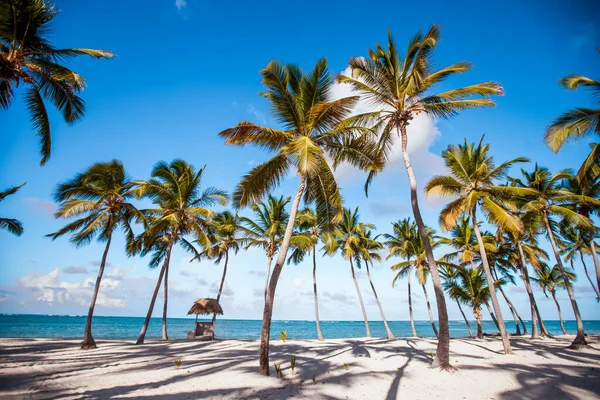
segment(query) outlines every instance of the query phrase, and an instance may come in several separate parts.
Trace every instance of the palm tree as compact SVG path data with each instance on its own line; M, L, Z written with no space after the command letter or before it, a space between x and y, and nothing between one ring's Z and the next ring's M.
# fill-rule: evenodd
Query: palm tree
M582 178L578 177L572 177L564 181L564 187L569 191L573 193L595 199L600 201L600 170L595 172L588 168ZM583 240L587 242L594 263L596 275L597 288L600 292L600 263L598 259L597 249L595 239L598 234L598 229L594 226L587 229L578 228ZM576 202L571 203L572 209L578 213L588 218L595 214L600 216L600 205L587 202ZM581 169L585 169L584 165Z
M253 247L259 247L264 249L268 259L265 277L264 296L266 302L267 293L272 261L283 239L289 216L285 209L286 205L290 202L290 198L281 197L277 198L269 194L267 202L259 201L251 206L255 214L255 219L244 217L240 217L241 227L247 242L246 249Z
M340 82L347 82L373 105L377 107L377 112L373 114L374 128L378 133L378 142L376 146L376 164L379 168L371 168L365 186L366 190L376 174L388 161L397 137L401 139L402 156L410 184L411 204L420 235L423 240L432 277L438 309L440 329L440 338L433 364L444 369L452 369L449 360L449 333L447 312L442 285L424 223L419 209L416 180L407 149L408 141L407 128L411 120L420 113L446 119L458 114L458 112L469 108L493 106L494 102L487 97L503 94L503 88L496 82L486 82L437 93L433 92L434 86L452 75L465 72L471 69L471 64L463 61L435 71L432 62L433 53L440 38L440 27L434 24L425 35L418 33L410 40L405 56L401 59L390 33L388 33L388 50L378 45L373 50L369 50L368 58L357 57L350 59L351 77L341 75L336 78Z
M536 270L537 278L533 277L531 279L539 284L547 298L548 296L546 291L550 292L557 308L561 329L563 334L567 334L564 324L560 306L556 298L556 289L566 287L566 284L564 280L564 276L559 266L556 265L550 269L547 265L543 265L542 267ZM571 282L576 279L574 272L567 271L566 274Z
M462 302L469 305L472 309L477 323L477 338L483 338L483 332L481 322L482 316L481 307L488 304L491 299L491 292L487 283L487 277L481 265L477 267L461 267L459 271L459 276L458 283L453 286L452 291L452 296L457 298ZM490 313L493 318L493 313Z
M456 286L458 285L459 273L460 265L453 265L449 263L442 263L439 261L437 261L440 268L440 273L443 279L443 285L444 289L451 299L454 299L464 320L468 330L470 339L475 337L472 331L468 320L463 310L459 299L456 294Z
M233 215L230 211L225 211L216 214L211 222L208 237L208 242L202 240L198 242L202 250L196 258L209 258L214 259L217 265L225 258L222 277L220 283L216 300L219 302L220 300L226 277L230 251L237 254L244 239L240 237L240 218L237 214ZM214 328L217 313L213 313L212 324Z
M22 235L23 231L23 227L21 222L16 219L8 218L0 218L0 229L4 229L13 234L18 236ZM23 186L26 184L24 182L23 184L6 189L0 193L0 202L4 200L6 197L15 193Z
M600 108L587 108L579 107L563 113L553 121L546 130L544 139L547 144L553 151L557 152L561 149L565 142L583 137L589 134L593 134L600 135ZM592 97L597 105L600 104L597 96L600 92L600 82L584 76L576 74L572 74L560 80L561 85L567 89L576 90L581 86L592 90ZM590 145L592 149L587 157L577 175L579 179L583 179L588 171L593 168L597 176L600 171L600 144L594 143Z
M564 260L570 263L572 269L575 270L574 260L578 258L581 262L586 276L598 300L600 300L600 293L594 284L589 274L584 257L584 253L587 255L591 255L591 250L587 244L583 236L582 230L578 229L572 225L563 223L564 224L560 224L560 237L557 238L564 255Z
M522 223L507 208L513 208L509 202L518 195L522 195L526 190L513 187L496 185L497 181L505 176L512 165L518 162L525 162L526 158L516 158L496 166L493 159L489 154L489 144L483 144L484 136L477 145L465 141L463 145L451 145L441 154L450 172L448 176L435 176L426 184L426 192L430 195L436 194L443 197L455 197L442 211L440 215L440 224L445 231L452 228L457 224L457 218L463 214L470 216L478 246L481 259L490 291L491 303L497 319L505 353L512 352L494 286L494 281L489 264L484 242L480 231L476 213L479 205L490 221L509 231L522 231Z
M131 226L131 221L142 222L145 218L130 202L134 197L134 186L120 161L114 160L110 162L94 164L72 179L59 184L56 189L54 196L56 202L60 203L58 211L54 214L56 218L77 218L56 232L48 235L53 240L66 234L72 234L70 241L77 247L87 245L96 237L99 242L106 243L99 269L87 317L84 336L81 346L82 349L92 349L97 347L92 335L92 319L99 291L114 230L119 227L123 229L128 240L132 240L134 236Z
M59 12L47 0L12 0L0 2L0 108L7 109L13 101L16 89L22 84L26 85L24 102L29 112L36 135L40 137L42 159L39 165L44 165L49 159L51 152L51 143L50 124L45 101L51 102L60 112L67 123L71 124L81 120L85 113L85 103L77 94L85 88L85 79L59 63L63 60L82 55L98 58L111 58L115 55L105 50L78 48L57 49L50 44L49 37L52 21Z
M140 252L142 256L152 251L153 254L148 267L155 268L162 264L158 279L143 326L136 344L143 344L158 292L164 276L164 300L162 327L162 339L167 341L168 272L172 248L177 243L184 249L198 256L197 252L191 242L185 238L189 235L193 235L198 242L207 247L210 240L208 234L210 227L210 221L215 215L214 211L208 208L218 203L223 206L227 204L227 194L223 191L210 186L200 193L201 185L201 180L205 167L197 170L190 164L183 160L174 160L169 164L162 162L157 163L152 170L151 179L137 182L136 194L140 197L149 197L157 207L149 209L141 210L149 222L149 227L136 239L136 245L129 251L133 254Z
M364 261L366 267L368 279L382 319L387 335L388 339L394 339L395 337L390 328L386 319L378 296L374 285L372 281L369 264L373 265L373 259L381 263L381 256L377 253L383 248L383 244L378 239L379 235L372 238L372 231L368 229L363 232L362 241L360 247L361 253L361 257Z
M344 259L349 261L351 274L357 293L365 325L366 333L366 337L370 338L371 334L368 319L355 273L354 262L360 268L362 260L362 253L363 239L367 229L374 229L374 225L366 223L359 222L358 206L353 211L344 207L342 220L337 226L335 232L327 234L327 238L325 241L325 247L327 254L331 255L335 254L339 249Z
M388 236L388 242L394 247L395 255L401 255L406 258L406 261L398 263L392 266L391 270L398 271L393 280L392 285L401 277L408 275L413 270L424 293L430 321L435 336L439 338L439 334L434 321L428 294L426 287L427 278L430 272L428 266L427 258L422 241L419 234L415 222L411 223L409 219L405 219L401 224L408 224L409 232L402 232L399 241ZM435 249L438 245L435 235L435 231L427 227L429 241ZM407 227L399 226L403 230ZM410 304L408 308L412 308Z
M363 141L354 140L363 131L359 125L360 117L354 117L350 122L346 120L359 97L350 97L328 102L328 94L332 83L325 59L320 59L311 73L305 73L296 65L285 65L273 60L261 72L266 91L260 94L270 101L275 117L282 126L282 130L261 126L245 121L220 133L226 144L243 146L250 143L276 153L271 159L254 167L240 182L233 196L234 206L244 207L255 203L279 184L282 178L292 171L301 179L292 201L290 216L270 280L263 316L260 352L260 373L269 376L269 340L275 290L287 255L300 201L303 195L305 204L314 204L318 216L324 219L326 224L336 223L340 220L342 211L341 195L327 157L346 160L359 167L366 168L372 166L372 160L363 155L361 147Z
M308 252L312 253L313 265L313 289L315 316L315 322L317 333L317 337L320 342L324 340L320 324L316 272L317 267L316 256L316 249L319 242L326 232L320 224L319 219L314 211L308 207L298 212L296 222L297 230L292 238L292 243L294 248L288 260L288 263L293 262L297 264L301 263Z
M392 222L393 230L392 234L385 233L383 236L385 240L384 245L388 247L389 253L386 259L396 256L405 260L392 266L391 269L398 272L397 273L391 285L394 286L396 280L402 277L407 277L407 290L410 320L413 337L418 337L415 326L412 305L411 283L410 279L413 267L412 259L416 254L416 244L418 241L418 231L415 223L410 221L410 217L393 223Z
M583 324L572 285L570 284L568 275L561 258L553 229L554 222L550 220L552 215L557 215L568 222L577 226L590 229L592 225L589 219L574 211L567 205L572 202L597 203L595 199L582 195L576 195L564 188L559 187L562 181L573 176L567 171L560 171L552 175L547 168L540 167L536 164L534 170L530 173L522 170L524 180L512 179L515 185L526 188L532 192L528 202L523 206L525 210L540 214L543 218L546 233L550 241L558 266L563 277L565 288L567 289L577 324L577 335L570 347L575 348L587 345Z

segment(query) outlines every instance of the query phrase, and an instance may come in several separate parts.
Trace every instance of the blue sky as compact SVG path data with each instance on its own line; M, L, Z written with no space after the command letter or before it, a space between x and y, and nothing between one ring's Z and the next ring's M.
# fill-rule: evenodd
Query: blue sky
M64 238L53 242L43 236L62 226L53 217L52 191L55 185L96 162L119 158L134 178L145 179L156 161L182 158L198 166L207 165L204 182L232 192L241 175L269 155L258 149L225 147L216 133L244 119L275 126L266 102L257 95L261 88L259 71L273 58L310 69L318 58L327 56L331 73L343 72L351 56L362 56L378 42L384 42L389 27L401 49L417 30L425 30L435 21L443 27L443 38L436 51L436 65L441 67L462 60L473 62L475 69L444 84L440 89L490 80L501 82L507 92L493 109L468 111L448 122L419 118L411 125L411 152L421 189L428 178L445 170L439 154L447 145L486 136L498 161L524 155L554 170L579 166L587 150L586 140L567 145L558 155L551 152L542 141L543 130L552 118L570 107L591 105L586 93L566 91L557 84L559 78L573 72L597 77L600 25L593 18L593 2L464 2L459 6L453 2L434 1L424 4L378 3L308 1L287 5L282 2L211 2L191 0L165 0L148 3L114 1L56 1L61 14L54 20L52 42L58 47L87 47L107 49L118 55L112 60L75 59L67 64L86 78L88 85L83 94L88 113L82 122L69 127L52 111L53 155L46 167L38 167L38 145L22 102L21 91L9 111L0 111L0 188L27 182L20 192L0 204L0 214L21 219L26 233L19 238L0 232L0 312L39 312L53 314L85 314L103 246L96 243L77 250ZM368 200L362 191L364 174L343 166L337 173L348 206L359 206L363 220L375 223L380 233L388 230L392 221L411 215L404 167L396 160L376 179ZM112 247L97 315L144 315L157 274L146 267L147 259L125 257L121 238ZM224 302L226 318L261 318L265 259L260 250L244 252L231 260ZM178 250L172 258L170 316L183 316L194 299L213 295L222 270L210 262L189 264L189 256ZM319 259L319 285L322 319L361 319L347 263L339 257ZM312 319L310 265L286 266L280 281L274 319ZM374 279L388 319L408 319L404 282L392 289L389 262L375 267ZM600 313L579 264L576 290L584 319L599 319ZM435 227L443 202L421 198L426 222ZM370 319L380 318L364 274L358 274ZM507 290L525 319L528 308L521 284ZM544 318L556 319L554 305L537 292ZM415 289L416 319L428 318L422 294ZM290 176L275 193L291 195L297 182ZM349 95L349 88L335 85L331 96ZM573 318L564 293L560 294L565 316ZM453 320L461 317L453 304L448 309Z

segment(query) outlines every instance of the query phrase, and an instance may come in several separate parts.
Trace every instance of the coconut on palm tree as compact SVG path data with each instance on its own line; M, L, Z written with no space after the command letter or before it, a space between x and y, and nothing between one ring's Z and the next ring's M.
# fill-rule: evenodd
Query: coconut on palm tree
M84 48L74 48L56 49L49 41L50 27L58 12L48 0L14 0L0 2L0 108L7 109L14 100L16 92L21 85L25 86L24 102L28 110L36 134L40 139L41 166L47 162L51 154L51 138L50 125L46 102L50 102L62 115L65 122L71 124L81 120L85 113L85 102L77 95L86 87L84 78L61 64L63 60L82 55L98 58L110 58L115 56L109 51Z
M347 82L377 109L372 115L372 127L377 133L377 143L373 151L376 168L371 168L365 186L366 190L375 176L389 160L396 141L400 139L402 157L409 180L411 197L411 205L420 236L423 241L432 278L436 298L440 328L440 338L433 364L445 369L454 369L449 363L449 335L448 318L443 289L437 267L419 207L416 180L408 150L408 130L410 122L419 114L447 119L466 109L490 106L496 104L488 97L503 94L503 88L496 82L486 82L440 92L435 92L436 84L444 82L449 76L466 72L472 68L470 63L460 62L438 70L434 69L432 60L434 51L440 38L440 27L434 24L424 35L419 32L410 41L403 57L399 54L390 32L388 36L388 49L378 46L368 52L368 57L355 57L350 60L351 76L337 76L338 82Z
M539 284L547 298L548 296L547 291L550 293L557 308L561 330L562 330L563 334L567 334L564 324L562 315L560 305L556 297L556 292L557 288L565 288L566 284L563 273L558 265L556 265L550 268L545 264L538 269L536 269L536 273L537 277L532 277L531 279ZM567 270L566 274L568 277L569 281L573 281L577 278L574 273Z
M267 202L259 201L251 206L254 213L254 219L243 217L240 218L241 228L246 240L246 249L253 247L258 247L264 249L268 260L265 277L264 296L266 301L272 262L273 258L276 254L283 239L288 221L289 215L285 208L290 201L290 197L285 198L281 196L277 198L269 194Z
M589 218L576 212L569 204L575 202L594 204L600 204L597 200L587 196L575 194L560 186L564 180L573 177L568 171L560 171L553 174L546 168L536 165L532 173L522 170L523 180L512 178L513 183L520 187L526 188L532 193L523 207L526 211L537 213L542 216L545 228L545 232L550 241L557 264L563 278L564 284L570 299L577 325L577 334L571 345L572 349L587 345L583 324L573 288L569 280L569 276L563 264L555 235L555 224L551 217L557 216L571 224L588 230L593 226Z
M306 205L312 204L320 218L327 224L337 223L341 218L342 204L340 192L327 158L345 160L361 168L370 168L374 164L364 149L364 140L356 140L365 130L360 126L361 116L346 120L358 100L357 96L328 101L332 80L328 72L326 59L320 59L311 72L306 73L296 65L285 65L273 60L261 72L266 91L260 94L270 101L275 118L279 123L280 129L262 126L245 121L220 133L226 144L241 146L249 144L261 147L274 153L269 160L256 166L242 178L233 195L233 202L236 207L245 207L257 202L279 184L282 178L291 173L298 176L299 183L291 205L290 215L274 268L270 278L261 331L260 360L260 373L269 376L269 340L274 298L278 280L287 257L299 205L303 197Z
M24 230L22 224L19 220L11 218L4 218L0 217L0 228L18 236L22 235ZM4 200L6 197L16 193L25 183L18 186L11 187L0 192L0 202Z
M481 259L490 291L490 296L493 309L497 319L505 353L511 353L511 348L494 286L494 279L490 268L483 238L480 231L477 215L478 207L487 216L489 221L501 227L505 230L520 232L523 228L520 220L509 211L516 207L513 203L517 196L529 193L526 189L517 188L509 186L499 186L496 182L504 177L515 163L528 161L524 158L516 158L496 166L493 158L489 153L489 144L483 144L483 136L478 144L469 143L465 140L464 144L456 146L451 145L441 153L450 174L443 176L435 176L426 184L426 191L428 195L436 195L454 199L445 206L440 215L440 224L443 230L452 229L457 223L458 218L463 214L470 217L477 242Z
M93 292L86 322L84 337L81 345L81 349L91 349L97 347L92 334L92 319L114 231L119 227L123 229L128 241L133 240L134 234L131 226L131 222L144 222L144 217L130 201L134 198L134 185L126 173L123 164L119 161L114 160L110 162L95 164L73 178L58 185L54 195L55 201L59 203L59 210L54 214L56 218L64 219L77 218L56 232L48 235L54 240L63 235L71 234L70 241L77 247L88 245L95 237L99 242L106 243Z
M164 277L164 301L162 327L162 339L167 340L168 275L172 248L177 243L185 250L197 256L199 254L189 239L189 235L205 247L209 246L210 240L208 235L210 228L210 220L215 216L215 212L209 208L217 204L227 205L227 193L211 186L201 191L201 182L205 167L198 170L184 160L174 160L169 164L162 162L157 163L152 170L152 178L146 181L137 181L136 196L149 198L157 207L141 210L148 220L149 225L130 248L132 254L141 253L142 256L152 252L149 268L155 268L162 264L157 282L142 329L136 344L143 344L160 286Z
M206 258L213 259L217 265L224 259L223 272L216 299L217 304L220 300L225 282L230 252L237 254L244 240L241 236L240 218L237 214L233 214L229 211L224 211L215 215L209 225L208 236L208 242L204 240L199 241L201 248L200 254L193 259L197 259ZM212 322L213 328L215 323L217 312L213 312Z
M325 242L325 249L328 255L334 255L338 250L342 254L343 258L349 262L351 274L355 287L365 325L366 337L371 338L370 327L364 304L356 276L355 271L355 265L360 268L363 261L362 254L363 237L368 229L374 229L374 225L360 222L359 219L358 207L353 210L345 208L343 211L342 221L337 225L334 233L328 233Z

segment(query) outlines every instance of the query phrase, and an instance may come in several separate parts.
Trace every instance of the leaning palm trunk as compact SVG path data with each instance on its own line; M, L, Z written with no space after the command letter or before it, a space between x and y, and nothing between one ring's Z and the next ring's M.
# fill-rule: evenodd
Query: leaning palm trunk
M313 279L314 299L315 317L315 321L318 339L319 341L323 341L324 339L321 329L319 315L318 299L317 290L316 270L317 266L316 259L316 248L312 250L313 256Z
M97 278L93 294L91 301L85 328L84 337L81 346L81 350L93 349L97 347L92 335L92 321L94 310L100 287L106 263L107 255L110 247L112 235L110 230L107 235L107 241L101 262L99 269Z
M470 326L469 322L458 300L456 300L457 305L459 309L467 327L469 333L469 337L472 338L474 337L473 333Z
M225 251L225 262L222 277L220 284L219 289L216 300L217 300L217 304L220 300L220 299L224 285L225 280L227 271L228 261L228 251ZM215 321L216 319L217 314L216 312L213 315L212 322L213 330L214 328Z
M439 331L437 349L432 366L436 366L444 369L455 369L450 365L449 354L449 327L447 310L444 293L436 262L433 253L432 247L419 208L417 190L417 183L407 150L407 142L406 121L400 125L400 131L402 143L402 155L410 184L411 202L413 213L425 251L434 289L437 306L438 314Z
M264 297L266 302L269 284L269 280L271 271L271 267L273 256L274 255L269 255L268 258L267 268L265 278Z
M360 291L357 280L356 279L355 272L353 264L351 257L350 259L351 273L358 297L365 325L366 333L366 337L370 338L371 336L370 328L366 312Z
M287 257L289 247L295 223L296 216L300 201L306 185L306 178L303 176L300 183L293 201L287 226L280 248L279 254L271 277L269 283L263 314L263 318L261 330L261 340L259 354L260 373L265 376L269 376L269 349L270 331L273 308L274 298L278 280Z
M561 330L562 330L563 334L567 335L568 333L565 328L564 325L563 319L560 306L559 303L556 298L555 294L555 290L552 290L551 293L553 299L556 305L558 313Z
M600 293L594 284L588 272L587 266L584 260L584 258L581 250L579 250L579 253L582 264L583 265L585 274L593 289L595 293L597 298L600 299Z
M471 211L472 223L479 247L482 261L488 285L493 308L497 318L497 323L501 336L505 354L510 354L512 352L508 336L495 290L494 280L490 268L480 231L478 226L475 207Z
M388 338L389 339L394 339L395 337L390 328L386 319L381 305L377 295L376 290L372 281L369 266L369 262L365 261L369 282L373 292L376 302L378 306L383 323L385 327Z
M486 303L486 306L489 314L497 329L500 330L500 325L499 327L498 321L493 311L490 307L488 303Z
M140 333L136 345L143 344L147 330L152 314L153 310L161 284L170 260L171 251L174 241L172 240L168 248L166 256L161 269L157 283L151 301L150 306Z
M417 333L414 320L412 304L411 287L410 275L410 271L409 270L408 277L408 300L409 310L410 320L412 331L412 336L414 337L418 337Z
M527 266L520 241L517 240L516 243L518 248L519 254L519 263L520 269L522 273L522 278L525 284L527 294L529 298L531 315L532 330L531 339L537 339L539 338L537 326L537 316L535 299L532 291L527 270Z
M481 321L482 317L481 308L478 307L473 309L473 312L476 320L477 326L477 336L478 340L483 338L483 333Z
M600 292L600 263L598 259L598 255L596 249L594 241L594 240L593 236L590 242L590 247L594 263L596 275L596 277L598 289Z
M428 312L431 325L436 338L440 338L434 321L430 303L428 295L428 293L424 284L422 284L422 288L425 296Z
M521 331L520 329L519 322L523 328L523 335L527 335L527 328L524 322L520 316L516 308L512 302L508 297L500 284L498 287L503 297L508 305L513 317L516 328L516 335L521 335Z
M559 253L555 240L554 235L551 229L547 213L544 211L543 213L546 230L552 246L555 257L563 278L564 284L567 290L575 316L577 327L577 334L570 347L576 348L580 346L587 346L587 342L585 336L583 324L573 289Z
M164 277L164 303L163 307L162 328L162 340L168 340L167 327L167 321L168 299L168 281L169 265L166 266Z

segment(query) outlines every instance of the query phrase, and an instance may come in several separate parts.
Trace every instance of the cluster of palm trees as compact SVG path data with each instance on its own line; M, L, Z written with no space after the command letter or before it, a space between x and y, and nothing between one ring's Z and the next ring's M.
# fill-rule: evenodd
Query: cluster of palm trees
M321 244L326 255L340 252L349 264L365 320L367 337L370 332L354 268L365 268L389 337L393 337L370 277L374 261L379 261L386 246L389 256L403 259L392 266L396 278L408 276L409 307L414 336L410 276L414 271L427 299L431 322L438 339L433 365L450 371L447 298L470 308L477 322L477 336L481 337L482 306L486 307L500 330L505 352L512 352L496 289L507 302L519 331L528 329L502 287L518 275L523 279L530 303L533 336L548 335L536 305L531 280L555 297L557 287L566 288L578 326L573 347L587 344L572 282L575 276L563 264L591 254L596 272L596 282L585 272L596 293L600 292L600 272L595 241L599 234L591 218L599 213L600 146L596 143L575 176L569 171L552 172L536 165L532 171L521 170L521 176L509 176L514 166L527 160L521 157L496 164L484 141L449 146L442 154L449 175L433 177L425 186L426 194L451 198L440 214L440 227L450 235L442 238L424 223L419 206L419 191L409 155L407 130L416 115L423 113L436 118L448 119L467 109L495 106L492 96L503 95L502 85L490 81L438 92L435 88L450 77L471 70L469 62L460 62L436 70L432 58L440 37L440 27L434 24L426 33L417 33L400 54L390 32L386 48L380 45L350 60L351 76L339 75L334 80L351 86L357 95L336 100L329 99L334 78L328 72L326 59L320 59L309 73L294 65L271 61L261 72L265 92L260 93L269 103L279 126L268 127L244 121L218 134L230 146L255 145L270 152L271 157L244 175L230 198L234 210L251 207L256 218L243 218L232 212L217 213L212 206L226 205L229 197L222 189L200 187L204 168L198 170L183 160L156 164L148 181L131 181L118 161L97 164L56 188L57 218L78 218L50 236L54 238L69 233L75 246L85 245L94 238L107 242L91 304L82 348L94 347L90 324L114 229L121 228L126 237L128 255L151 254L150 267L161 269L138 343L142 344L159 290L164 285L163 338L167 339L167 309L169 262L173 246L177 244L199 259L208 258L224 263L222 290L229 257L243 247L261 247L266 253L265 297L259 358L261 374L269 375L269 343L274 297L285 262L300 262L311 253L318 338L323 336L319 325L316 277L316 251ZM50 129L43 99L52 101L67 122L75 122L84 114L83 102L77 95L84 85L83 78L56 62L77 55L110 58L111 52L86 49L54 49L44 37L44 27L57 13L43 0L16 0L2 3L0 13L0 106L9 107L17 85L27 84L25 99L42 144L42 165L50 155ZM365 195L377 175L387 167L397 140L408 177L413 218L396 222L380 242L373 225L360 221L358 211L345 207L333 170L341 163L348 163L367 172ZM600 109L576 108L555 119L548 128L544 140L557 152L565 141L600 131ZM290 197L273 198L269 194L290 174L298 176L298 188ZM600 82L574 74L560 81L567 88L589 87L597 95ZM438 312L436 327L424 283L431 278ZM150 199L155 208L137 209L130 201L142 198ZM548 238L554 257L553 262L539 244L541 236ZM353 110L359 100L366 100L371 111L356 115ZM0 225L21 233L22 228L13 220L2 219ZM452 251L441 257L434 257L433 249L444 244ZM14 192L14 188L2 193L1 199ZM143 226L141 233L135 234L135 226ZM495 232L484 231L484 222Z

